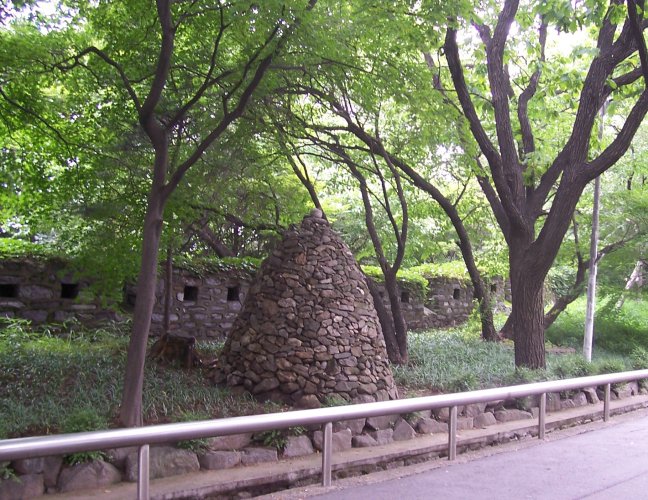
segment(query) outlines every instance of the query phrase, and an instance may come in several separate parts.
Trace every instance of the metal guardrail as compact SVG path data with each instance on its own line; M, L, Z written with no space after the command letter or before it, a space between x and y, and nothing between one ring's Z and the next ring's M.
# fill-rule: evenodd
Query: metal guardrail
M149 499L149 445L153 444L243 433L258 432L301 426L323 425L322 474L322 485L331 485L332 473L332 423L350 419L399 414L450 407L450 417L448 437L448 460L456 459L457 442L456 438L458 406L539 395L538 438L545 439L546 394L590 387L604 386L604 420L608 421L610 413L610 390L611 384L648 379L648 370L635 371L536 383L458 393L389 401L277 413L142 427L12 439L0 441L0 462L26 458L132 446L139 446L138 489L138 499Z

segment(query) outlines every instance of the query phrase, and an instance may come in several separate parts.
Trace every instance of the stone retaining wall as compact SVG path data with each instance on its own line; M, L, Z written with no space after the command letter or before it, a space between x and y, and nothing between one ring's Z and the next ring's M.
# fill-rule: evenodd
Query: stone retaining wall
M62 260L44 260L23 259L0 261L0 316L26 319L38 324L64 321L73 318L86 325L94 325L103 321L117 319L120 311L131 312L136 298L134 285L125 286L123 304L109 304L88 289L89 280L73 275ZM181 336L191 336L201 339L224 339L238 316L255 273L233 267L226 270L205 272L200 274L176 266L173 272L173 285L170 321L170 333ZM418 291L402 288L400 292L404 315L409 329L441 328L459 325L466 321L474 308L473 289L469 281L456 278L434 277L428 279L429 285L425 297ZM156 289L156 302L152 318L151 333L156 336L162 334L165 280L161 274ZM501 305L510 298L510 290L504 280L497 278L490 283L494 303ZM383 292L384 305L389 308L388 296Z
M191 336L201 339L224 339L238 316L248 292L253 273L236 268L215 272L206 272L201 275L190 270L177 267L173 269L169 333L180 336ZM165 279L162 275L158 280L156 291L156 301L152 317L151 332L154 336L163 334ZM125 300L129 306L134 305L135 295L135 286L129 286L126 290Z
M166 445L150 447L150 479L183 474L200 470L222 470L312 454L322 449L322 430L299 430L280 433L242 434L209 438L206 450L199 453ZM47 493L61 493L84 489L103 488L121 481L137 481L137 448L105 450L103 460L71 466L66 464L61 457L51 457L17 460L7 464L16 477L0 481L0 499L31 498ZM369 447L407 440L423 435L448 432L449 409L445 408L413 414L366 418L334 423L333 451L337 452L354 448ZM487 427L510 421L537 419L537 398L522 399L470 405L459 407L458 430ZM602 387L573 392L568 399L562 399L558 393L547 394L547 411L553 413L566 409L598 403L603 396ZM612 388L611 399L620 399L648 392L636 382ZM263 441L273 441L274 447L263 446Z
M0 316L11 318L23 318L36 324L49 323L61 323L67 320L76 319L82 323L92 325L108 320L118 319L117 313L104 305L99 297L88 289L89 281L74 274L66 263L60 260L22 259L18 260L0 260Z
M419 291L400 288L402 310L409 329L414 330L451 327L459 325L467 321L475 306L474 297L474 288L469 280L439 276L428 278L428 285L425 296L421 297ZM510 284L499 276L491 279L488 285L490 287L491 299L496 308L503 308L505 301L510 301ZM381 293L385 307L390 308L389 301L386 293Z

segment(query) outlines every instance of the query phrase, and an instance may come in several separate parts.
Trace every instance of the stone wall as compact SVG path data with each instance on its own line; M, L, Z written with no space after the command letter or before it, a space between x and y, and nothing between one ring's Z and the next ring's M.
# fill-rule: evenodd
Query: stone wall
M240 311L248 291L252 276L249 272L236 268L219 271L212 271L199 274L190 270L177 267L173 269L169 333L181 336L191 336L201 339L224 339ZM160 335L163 331L164 299L166 284L165 279L162 275L158 281L156 291L156 302L152 316L151 331L152 335ZM135 287L128 287L126 293L126 301L130 306L134 305L135 295Z
M450 327L459 325L467 321L475 306L473 298L474 289L470 281L466 279L443 277L428 277L428 286L424 297L418 290L401 287L400 293L402 310L409 329L414 330ZM510 288L507 282L499 277L495 277L489 283L492 301L498 307L502 307L505 300L510 301ZM381 293L385 306L390 309L389 300L386 293Z
M95 293L88 289L89 281L75 275L63 261L54 259L22 259L0 261L0 317L27 319L36 324L51 322L59 323L72 319L76 319L85 324L95 324L103 321L116 319L118 314L106 307Z
M38 325L47 322L60 322L73 318L90 325L120 317L114 310L132 311L136 297L134 285L125 286L124 303L108 305L88 288L89 280L75 277L62 260L45 260L23 259L0 261L0 316L27 319ZM170 333L181 336L193 336L200 339L225 339L241 309L255 273L232 266L228 268L197 273L180 267L174 268L170 326ZM473 309L473 289L469 281L457 278L433 277L428 279L429 287L424 297L420 291L403 287L400 292L405 319L410 330L456 326L466 321ZM162 272L156 288L156 302L152 318L151 333L156 336L162 333L163 321L165 280ZM497 278L490 283L494 304L501 306L505 300L510 300L510 289L504 280ZM382 293L384 304L389 309L387 294Z

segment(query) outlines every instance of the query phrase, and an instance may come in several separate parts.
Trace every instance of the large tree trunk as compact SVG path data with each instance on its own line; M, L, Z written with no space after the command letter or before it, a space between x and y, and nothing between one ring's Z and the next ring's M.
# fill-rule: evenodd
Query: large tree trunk
M514 254L510 259L512 304L511 321L514 334L515 358L516 368L521 366L534 369L546 367L544 337L544 314L543 291L544 276L531 275L528 271L530 267L526 259Z

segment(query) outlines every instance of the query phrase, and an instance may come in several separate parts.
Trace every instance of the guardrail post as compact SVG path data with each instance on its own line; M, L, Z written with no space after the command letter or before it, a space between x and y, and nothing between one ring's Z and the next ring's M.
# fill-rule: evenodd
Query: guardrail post
M322 486L331 486L332 480L332 423L330 422L324 424L322 450Z
M540 394L539 403L538 429L538 437L541 441L545 439L545 428L546 408L547 394L545 393Z
M145 444L139 447L138 464L138 491L137 496L138 500L149 500L149 463L150 465L149 456L149 444Z
M610 416L610 396L611 384L609 383L604 385L604 421L606 422L609 420Z
M449 434L448 441L448 460L452 461L456 459L457 439L457 407L453 405L450 409Z

